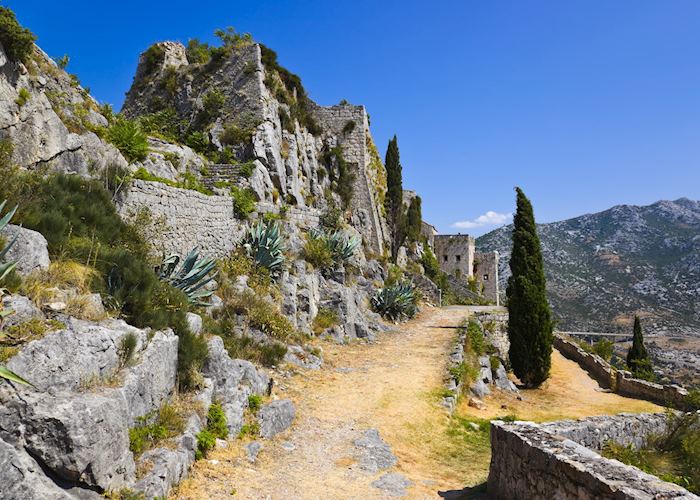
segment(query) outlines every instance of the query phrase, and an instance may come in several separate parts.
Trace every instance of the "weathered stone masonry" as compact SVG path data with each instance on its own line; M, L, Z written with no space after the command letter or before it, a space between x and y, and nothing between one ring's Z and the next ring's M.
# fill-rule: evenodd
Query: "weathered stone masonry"
M492 455L488 483L488 494L490 499L501 500L575 500L636 500L657 498L692 499L700 498L681 487L661 480L636 468L602 457L598 452L607 440L639 446L648 434L662 430L666 422L664 414L622 414L615 416L593 417L577 421L568 420L540 425L530 422L512 422L492 421L491 432L491 443Z

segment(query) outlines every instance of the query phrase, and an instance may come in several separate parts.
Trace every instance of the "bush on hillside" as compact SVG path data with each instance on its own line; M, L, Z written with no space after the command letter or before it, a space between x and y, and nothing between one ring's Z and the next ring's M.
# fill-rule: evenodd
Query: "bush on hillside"
M117 117L112 124L107 130L106 139L111 143L116 146L129 162L142 161L146 158L148 151L148 143L146 135L137 121L129 120L123 117Z
M13 61L27 62L32 52L33 44L37 37L28 29L19 24L13 11L9 8L0 6L0 41L9 59Z

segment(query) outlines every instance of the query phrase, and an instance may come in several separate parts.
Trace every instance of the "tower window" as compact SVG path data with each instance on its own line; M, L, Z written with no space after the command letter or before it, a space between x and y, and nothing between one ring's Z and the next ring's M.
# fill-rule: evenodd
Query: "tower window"
M489 280L489 276L488 274L484 274L483 277L483 281L487 281Z
M459 262L461 261L461 255L456 255L456 261Z
M442 257L444 258L444 262L448 262L448 257L449 256L445 255Z

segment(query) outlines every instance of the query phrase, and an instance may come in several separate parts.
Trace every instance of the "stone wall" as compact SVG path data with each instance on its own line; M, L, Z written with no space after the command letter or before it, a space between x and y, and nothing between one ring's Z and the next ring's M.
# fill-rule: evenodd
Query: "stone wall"
M297 227L307 229L315 228L319 227L320 223L321 210L314 208L313 207L301 207L287 207L284 218L288 221L294 223ZM262 202L257 204L257 212L261 214L268 213L273 213L278 214L280 211L280 206L272 203L266 203Z
M466 235L435 235L434 240L435 254L439 263L441 270L446 273L452 275L458 275L465 279L473 276L475 249L475 241L473 237Z
M228 196L208 196L192 190L171 187L161 183L134 179L128 189L122 194L117 202L118 211L123 217L128 218L146 207L150 211L154 221L162 220L165 227L153 242L154 248L159 252L185 254L196 245L205 256L220 257L229 254L242 235L246 225L243 221L236 219L233 214L232 199Z
M565 357L577 363L595 380L599 383L601 387L608 389L615 388L616 370L598 355L587 352L574 342L559 335L555 335L554 342L554 347Z
M610 439L624 443L637 445L642 437L663 428L666 417L662 414L622 415L608 417L594 417L578 421L566 421L540 425L530 422L513 422L491 421L491 447L492 455L488 483L488 494L490 499L525 500L548 500L554 498L561 500L585 500L614 499L618 500L656 498L694 499L699 498L681 487L661 480L636 468L603 457L596 452L606 440ZM594 449L588 448L583 443L589 443Z
M633 378L631 373L627 371L621 370L617 372L616 383L616 392L621 395L635 398L648 400L661 405L670 406L681 409L685 407L685 399L689 392L682 387L675 385L663 385Z
M491 252L476 252L475 257L475 267L474 274L478 283L482 286L483 296L497 305L500 305L498 264L499 266L499 255L497 251Z
M504 308L488 311L479 311L472 313L472 318L480 323L483 327L485 339L498 351L498 357L504 361L508 361L509 342L507 330L508 326L508 313Z
M369 129L367 114L364 106L356 106L348 104L341 104L334 106L326 107L314 106L314 115L324 130L334 135L343 152L343 157L356 171L351 207L353 214L353 224L363 236L368 249L377 254L381 254L384 249L384 245L388 238L381 210L376 196L375 173L370 171L371 158L368 149L368 143L372 141ZM346 127L350 123L354 123L353 129L349 131Z
M434 251L435 247L434 244L435 236L437 235L437 231L435 227L428 223L422 220L421 227L421 235L425 237L427 242L430 249Z
M660 405L673 407L681 409L685 408L685 399L688 394L688 390L676 385L662 385L638 379L632 377L630 372L616 369L597 355L585 351L574 342L559 335L555 335L554 347L566 357L579 364L593 378L603 387L610 389L623 396L650 401Z

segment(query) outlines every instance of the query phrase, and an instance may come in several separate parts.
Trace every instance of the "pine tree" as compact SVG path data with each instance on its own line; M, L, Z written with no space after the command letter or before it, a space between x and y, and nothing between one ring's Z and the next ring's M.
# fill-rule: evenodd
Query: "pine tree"
M421 235L422 217L422 201L419 196L415 196L411 201L407 213L407 237L409 241L418 241Z
M647 379L653 376L653 372L650 358L647 350L644 344L643 334L639 317L635 315L633 331L633 341L627 355L627 366L634 375L642 378Z
M549 377L553 337L553 325L550 308L546 296L546 282L539 238L537 233L532 205L521 189L516 187L517 197L517 209L514 221L512 252L510 262L511 276L508 281L507 294L509 318L508 333L510 342L509 355L510 362L516 375L526 387L538 387Z
M396 134L389 142L385 158L385 167L387 175L387 191L385 199L385 204L387 219L392 235L392 243L391 248L392 256L392 260L395 261L399 247L403 244L406 234L406 216L403 201L402 170Z

